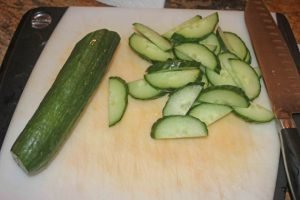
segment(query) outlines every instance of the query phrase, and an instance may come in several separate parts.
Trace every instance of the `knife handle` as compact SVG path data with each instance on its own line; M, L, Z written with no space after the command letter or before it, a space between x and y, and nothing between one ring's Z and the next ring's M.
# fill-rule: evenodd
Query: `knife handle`
M297 129L298 128L285 128L281 130L280 135L282 145L282 149L283 157L285 161L285 166L288 176L288 180L290 188L290 193L293 200L297 200L300 199L300 135Z

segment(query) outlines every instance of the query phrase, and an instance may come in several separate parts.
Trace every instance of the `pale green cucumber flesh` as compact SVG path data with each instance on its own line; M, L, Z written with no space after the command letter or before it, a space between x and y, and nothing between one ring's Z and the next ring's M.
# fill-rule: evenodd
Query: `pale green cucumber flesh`
M206 125L198 119L194 117L186 115L185 116L179 115L175 115L173 116L168 116L161 118L154 123L151 130L151 137L154 139L163 139L184 138L190 138L207 136L208 135L208 131Z
M165 33L164 32L163 37L165 37L169 39L171 39L172 35L177 31L191 25L192 24L196 22L201 20L202 18L201 16L197 15L185 21L174 27Z
M218 120L224 117L229 114L232 110L232 108L228 106L222 105L205 103L201 103L201 104L195 106L190 110L188 114L192 116L197 118L203 122L208 126L212 124Z
M212 85L231 85L236 86L236 84L230 74L225 69L221 69L219 73L216 73L215 71L208 69L205 70L205 71L207 78Z
M238 59L238 57L232 53L226 52L227 53L222 53L218 55L218 57L221 67L221 69L226 71L225 73L227 72L233 81L235 83L231 85L241 86L239 85L241 85L240 81L237 77L233 70L232 71L231 65L229 61L231 59Z
M158 33L149 27L143 24L139 23L134 23L133 26L134 26L136 30L153 43L158 47L164 51L167 51L171 49L172 47L171 43L166 39L163 37Z
M128 90L127 85L125 81L119 77L110 77L109 80L109 103L108 112L109 126L112 126L118 123L122 118L126 110L128 102Z
M215 33L212 33L210 34L206 37L199 41L199 43L206 46L207 47L217 55L221 52L221 45L218 38Z
M163 96L165 94L162 90L152 87L148 82L143 79L139 79L128 83L128 85L129 95L136 99L144 100L153 99Z
M220 67L219 64L218 60L215 54L212 52L206 47L200 44L188 43L183 43L185 44L181 44L175 47L175 51L176 50L186 55L196 61L201 63L204 66L208 68L213 70L218 71Z
M243 61L236 59L230 59L229 61L232 70L237 79L239 79L240 86L248 97L251 100L255 98L260 94L261 88L260 81L258 76L256 72L250 65Z
M241 108L233 107L233 112L238 116L246 121L250 122L259 123L263 123L271 121L274 119L274 115L272 111L256 103L251 103L249 107L247 108Z
M179 59L189 61L193 61L193 59L187 55L175 49L174 50L174 55Z
M169 71L160 72L152 73L147 74L144 76L146 81L151 85L156 88L163 89L176 89L184 86L188 84L196 81L200 75L200 69L189 69L189 70Z
M246 59L246 58L248 55L250 60L250 55L247 54L249 51L243 40L236 34L231 32L223 32L219 27L218 32L219 36L221 39L223 43L223 44L228 51L236 55L239 59L243 60Z
M240 107L248 107L249 105L249 100L243 91L239 88L234 86L227 85L224 85L220 86L214 86L207 88L201 92L197 100L201 102L216 104L231 106Z
M219 17L217 12L215 12L198 21L195 22L175 32L175 33L184 37L184 38L191 39L189 38L195 39L199 39L203 38L214 31L219 21Z
M189 110L195 101L199 94L202 89L201 85L194 84L190 84L178 90L171 94L168 100L163 109L163 116L176 115L185 115Z
M174 57L173 53L168 51L164 51L158 47L149 40L140 35L134 33L130 36L129 41L129 45L134 52L135 52L141 57L147 60L152 61L166 61L166 60L174 58Z

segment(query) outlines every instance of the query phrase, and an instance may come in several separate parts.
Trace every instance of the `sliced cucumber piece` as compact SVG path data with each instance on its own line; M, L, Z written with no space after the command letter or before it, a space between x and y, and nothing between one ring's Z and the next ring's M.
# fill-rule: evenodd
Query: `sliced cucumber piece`
M231 32L223 32L219 27L217 31L219 37L221 40L225 49L226 49L230 52L236 55L239 59L243 60L246 58L249 51L243 40L236 34Z
M200 69L191 69L187 70L183 70L167 71L151 73L145 75L145 79L148 83L154 87L161 89L175 89L180 88L188 84L196 81L200 75L201 71Z
M228 106L223 105L204 103L202 103L194 107L190 110L188 114L199 119L203 122L208 126L211 124L224 117L232 111L232 108Z
M215 71L208 69L206 69L205 72L207 77L209 81L212 85L231 85L236 86L236 84L230 74L225 69L221 69L219 73L216 73Z
M208 103L225 105L229 106L242 107L248 107L249 105L249 100L247 96L245 94L243 90L235 86L225 85L221 85L223 86L214 86L204 89L200 94L197 100L201 102L205 102Z
M242 84L240 83L238 78L236 76L231 67L231 64L229 63L229 59L237 59L239 58L235 55L231 53L225 52L227 53L222 53L218 55L219 63L220 61L221 69L222 69L226 70L231 77L237 87L238 86Z
M268 122L274 119L274 115L272 111L258 104L252 102L248 108L243 108L233 107L233 111L236 115L245 120L249 122L262 123Z
M242 39L236 34L232 32L224 32L224 34L232 49L233 49L233 53L239 57L239 58L243 60L247 57L248 51L247 47Z
M182 28L175 32L178 36L179 35L185 38L189 41L195 40L196 41L197 41L204 37L213 32L218 24L219 21L219 17L217 12L215 12L211 14L200 20L190 24L189 26L184 26L186 27ZM172 38L173 39L175 38L173 37L175 34L173 34Z
M221 52L221 45L218 38L215 33L210 33L208 36L203 39L199 41L199 43L207 47L217 55ZM214 47L213 48L213 49L210 48Z
M194 117L186 115L187 116L178 115L174 115L176 116L168 116L161 118L154 123L151 130L151 137L154 139L162 139L183 138L187 138L200 137L207 136L208 134L207 126L202 122L198 119Z
M185 54L179 51L174 48L173 50L176 57L177 58L181 60L192 61L193 61L193 59Z
M163 37L158 33L149 27L143 24L139 23L134 23L133 25L136 30L153 43L157 46L164 51L167 51L171 49L172 47L171 43L166 39Z
M169 39L171 38L174 33L175 32L188 26L189 26L194 23L201 20L202 18L201 16L197 15L183 22L171 29L165 33L164 32L163 37L165 37Z
M148 82L143 79L138 79L140 80L133 81L128 83L128 85L129 95L136 99L144 100L153 99L163 96L165 93L165 92L159 89L152 87Z
M189 110L198 96L203 86L195 84L190 84L178 90L171 94L168 100L163 109L163 116L176 115L185 115Z
M231 68L234 73L234 74L239 81L240 85L239 86L243 89L245 93L248 97L251 100L255 98L260 94L261 88L259 77L258 77L256 72L255 71L250 65L243 61L236 59L230 59L229 62L231 66Z
M119 77L110 77L109 80L109 104L108 111L109 125L110 127L114 125L119 122L122 118L126 110L128 102L128 90L127 85L125 81Z
M145 59L151 61L166 61L166 60L174 58L174 56L172 52L168 52L164 51L158 47L150 41L144 37L135 33L134 33L130 36L129 41L129 45L132 49L135 52L140 56Z
M201 44L208 48L211 52L214 52L216 50L217 46L209 44Z
M149 73L151 73L161 71L178 70L182 70L191 69L200 68L200 63L195 61L177 60L173 59L175 60L168 60L164 62L156 62L147 68L146 72Z
M212 52L206 47L204 45L191 43L183 43L185 44L181 44L175 47L175 51L176 50L186 55L196 61L201 63L203 66L213 70L218 71L220 67L218 60L215 54Z

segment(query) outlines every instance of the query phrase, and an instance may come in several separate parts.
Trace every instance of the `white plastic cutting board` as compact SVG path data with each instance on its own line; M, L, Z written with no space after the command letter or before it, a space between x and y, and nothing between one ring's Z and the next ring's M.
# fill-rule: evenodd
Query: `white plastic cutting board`
M151 101L138 101L130 98L127 111L122 121L113 128L108 128L107 121L107 81L109 76L120 76L126 80L130 81L141 78L149 63L141 59L128 48L128 37L133 32L132 23L137 21L143 23L162 33L179 23L197 14L205 16L213 12L205 10L147 9L93 8L86 8L72 7L67 10L51 37L34 69L18 105L12 120L0 154L0 200L63 200L68 199L77 200L96 200L130 199L139 200L143 199L152 200L197 200L201 199L256 200L267 200L272 199L275 185L279 155L279 143L274 122L257 125L247 123L239 119L232 114L209 127L209 134L208 138L156 141L150 138L150 130L152 123L160 117L162 108L167 98L165 97ZM77 41L89 32L106 27L117 32L121 35L121 42L115 54L107 74L80 119L71 136L50 166L39 174L31 177L27 176L15 163L9 151L13 143L35 110ZM220 11L220 25L223 30L235 32L239 35L250 45L242 12ZM264 86L258 102L269 107ZM252 66L257 66L254 58Z

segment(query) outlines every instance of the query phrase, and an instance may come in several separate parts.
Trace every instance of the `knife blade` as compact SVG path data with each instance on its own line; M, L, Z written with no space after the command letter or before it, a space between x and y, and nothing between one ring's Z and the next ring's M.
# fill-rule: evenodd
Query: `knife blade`
M262 0L248 0L245 10L245 21L255 54L262 73L264 82L272 105L272 109L276 118L281 146L281 150L284 161L285 168L289 185L290 192L292 199L300 199L300 135L296 125L298 123L296 118L299 118L300 108L300 79L298 71L287 45L269 11Z

